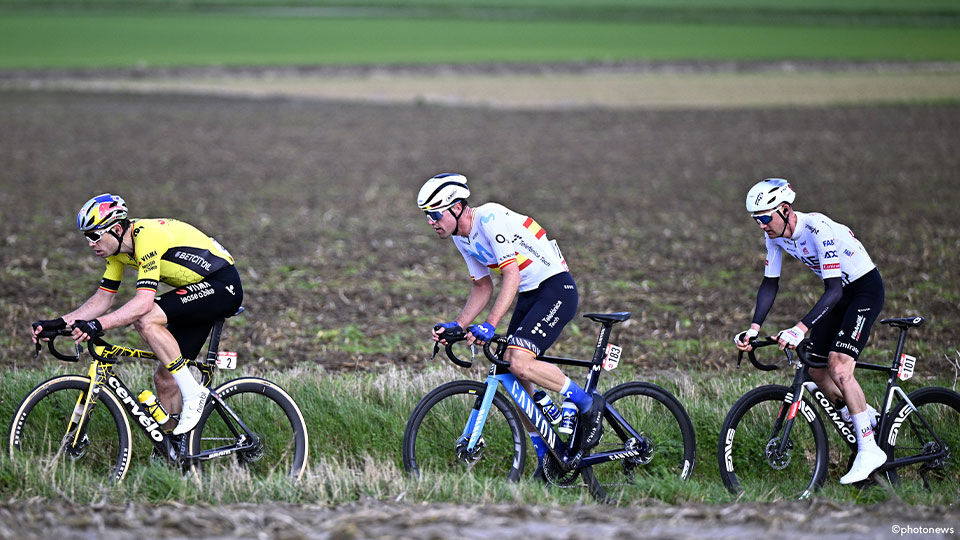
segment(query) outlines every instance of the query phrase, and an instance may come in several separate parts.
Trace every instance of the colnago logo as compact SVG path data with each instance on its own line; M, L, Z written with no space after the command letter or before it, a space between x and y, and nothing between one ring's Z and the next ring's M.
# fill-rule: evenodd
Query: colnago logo
M554 448L556 441L556 434L552 429L550 424L536 406L531 398L523 390L518 381L515 380L510 388L511 395L524 413L529 418L540 433L549 447Z
M734 468L732 460L732 445L736 429L730 428L727 432L724 442L724 459L725 469L729 472L733 472Z
M817 389L813 394L817 401L824 410L832 422L849 444L857 444L856 436L843 419L840 413L835 409L830 401L821 390Z
M159 425L153 417L141 407L137 400L131 396L115 377L108 377L108 385L127 407L128 411L145 430L154 441L161 442L164 437Z

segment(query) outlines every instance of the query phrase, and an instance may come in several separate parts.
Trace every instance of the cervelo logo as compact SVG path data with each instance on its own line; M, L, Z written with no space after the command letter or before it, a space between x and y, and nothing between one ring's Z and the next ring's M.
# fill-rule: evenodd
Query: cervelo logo
M115 377L111 376L108 379L108 385L127 407L128 411L137 421L154 441L161 442L164 437L159 425L154 418L141 407L137 400L131 396Z

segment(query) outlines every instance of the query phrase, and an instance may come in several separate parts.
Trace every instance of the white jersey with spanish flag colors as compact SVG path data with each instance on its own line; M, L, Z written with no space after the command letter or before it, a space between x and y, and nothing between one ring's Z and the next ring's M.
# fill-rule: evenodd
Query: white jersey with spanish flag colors
M521 280L518 291L523 292L536 289L544 279L568 270L566 264L555 241L549 240L544 229L532 218L515 212L497 203L487 203L474 209L472 228L468 236L453 236L454 242L466 261L471 278L475 281L489 275L491 269L498 271L511 264L516 264L520 272Z
M783 251L802 262L822 279L841 277L844 285L852 282L874 269L875 265L864 247L849 228L832 220L824 214L794 212L798 219L792 238L766 238L767 256L764 277L780 277Z

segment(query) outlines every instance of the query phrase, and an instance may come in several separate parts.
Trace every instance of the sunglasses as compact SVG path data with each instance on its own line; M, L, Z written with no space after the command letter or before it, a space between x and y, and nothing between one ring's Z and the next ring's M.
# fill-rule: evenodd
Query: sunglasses
M98 230L84 231L83 234L86 239L91 242L95 243L100 241L100 240L107 231L106 229L102 230Z
M752 214L751 216L758 224L765 225L770 223L773 218L773 214L777 212L779 208L775 208L766 213L760 214Z
M430 222L436 222L441 219L443 215L443 211L424 211L427 218Z

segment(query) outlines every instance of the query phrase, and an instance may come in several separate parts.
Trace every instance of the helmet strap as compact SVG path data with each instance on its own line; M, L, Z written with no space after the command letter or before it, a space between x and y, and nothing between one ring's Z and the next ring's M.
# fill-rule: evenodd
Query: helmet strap
M459 232L460 222L460 218L466 210L466 206L465 201L461 200L460 202L461 206L461 211L455 215L451 207L450 212L454 216L456 221L456 226L454 232L455 236Z
M788 218L781 212L781 208L777 208L777 214L781 217L784 223L784 226L781 232L780 237L783 237L787 228L789 224Z
M108 232L117 239L118 244L117 248L111 256L115 256L119 253L122 246L123 237L126 233L129 227L130 223L129 221L124 221L120 223L122 228L122 229L119 235L111 228Z

